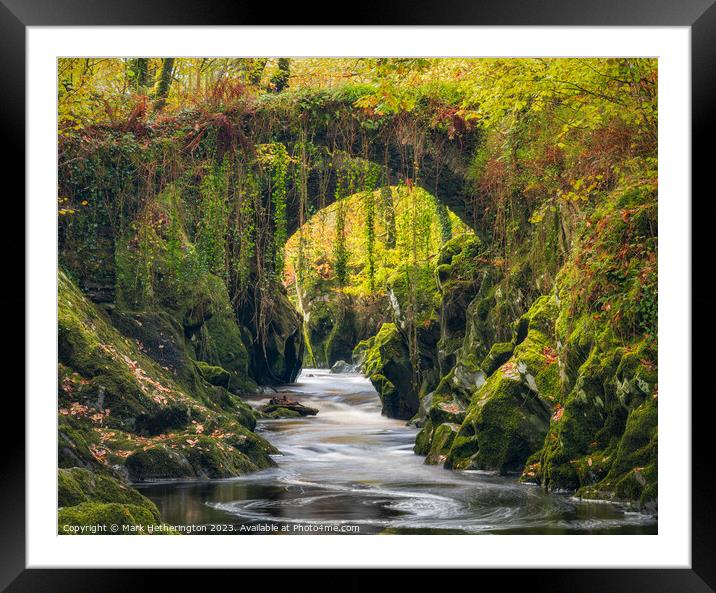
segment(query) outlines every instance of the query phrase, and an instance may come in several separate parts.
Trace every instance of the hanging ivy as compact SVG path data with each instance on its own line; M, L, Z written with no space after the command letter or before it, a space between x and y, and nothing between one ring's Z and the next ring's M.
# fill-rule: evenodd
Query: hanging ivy
M200 186L201 204L201 219L200 219L197 245L200 258L206 270L224 278L226 270L226 243L228 223L228 160L226 156L220 163L216 164L213 168L203 179Z
M284 268L284 249L287 238L287 176L290 160L285 144L279 143L272 143L257 146L257 160L259 165L268 169L267 182L267 187L270 197L272 234L270 243L271 249L270 258L273 264L273 273L279 277Z
M347 175L341 170L336 177L336 183L335 198L337 203L336 218L336 240L334 248L334 268L337 281L340 286L344 286L348 280L348 266L349 254L346 243L346 231L345 227L346 217L346 190L345 188Z

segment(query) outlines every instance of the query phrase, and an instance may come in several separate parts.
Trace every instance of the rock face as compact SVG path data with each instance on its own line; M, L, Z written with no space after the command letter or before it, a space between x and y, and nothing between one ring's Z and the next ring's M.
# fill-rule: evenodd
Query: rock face
M255 303L251 298L243 307L242 314L243 321L253 337L251 362L250 366L252 378L259 384L275 385L294 382L300 371L303 363L304 347L302 324L301 317L289 300L283 287L276 284L271 291L271 304L261 325L257 325Z
M353 349L361 341L370 337L377 327L390 319L388 303L385 298L363 297L355 297L318 286L310 289L314 291L325 290L327 294L309 295L304 304L308 311L306 332L310 342L310 350L306 350L306 364L323 368L330 368L338 361L351 359Z
M170 311L130 312L117 309L109 316L88 300L64 272L60 271L58 277L59 405L59 468L79 467L96 473L97 487L105 485L101 476L136 481L184 478L207 478L230 477L273 465L270 454L277 452L269 443L254 433L255 416L251 408L227 388L238 367L233 367L231 372L191 358L194 345ZM102 503L125 503L116 498Z
M440 335L437 347L439 367L442 374L446 374L455 366L457 350L461 347L465 336L468 307L480 286L481 277L476 271L476 261L481 249L481 242L476 236L464 234L454 238L446 243L439 254L436 272L437 285L441 295L439 310Z
M417 393L413 384L413 371L408 350L405 341L397 327L394 323L384 323L377 334L372 338L357 345L353 355L355 360L362 360L361 368L380 395L383 406L383 414L392 418L409 419L417 412L419 403Z
M420 406L415 422L422 428L416 439L415 452L426 456L426 462L454 469L476 469L520 475L521 480L539 484L547 490L576 492L581 497L630 501L647 510L656 507L658 439L656 342L648 330L634 327L634 319L653 320L651 308L629 313L629 302L619 313L610 315L611 303L604 299L598 313L585 304L608 289L616 291L611 299L624 299L624 289L603 271L605 262L623 257L625 237L653 228L652 198L644 192L617 194L595 216L595 223L584 225L580 238L547 293L540 296L528 282L535 276L528 259L515 265L508 275L480 252L479 244L463 239L446 243L435 273L441 291L440 336L436 353L440 363L440 380L434 388L420 390ZM505 291L505 279L521 283ZM642 271L632 290L641 291ZM615 208L622 208L620 217L608 214ZM371 349L356 354L368 360ZM630 327L622 317L632 314ZM609 323L602 318L610 313Z
M612 498L637 501L643 507L650 508L656 503L657 493L658 426L655 353L648 338L625 347L608 328L600 331L592 318L570 319L562 312L556 323L559 341L564 345L560 353L561 373L560 401L552 417L544 445L528 462L523 473L523 479L537 482L552 490L577 490L580 495L589 498Z

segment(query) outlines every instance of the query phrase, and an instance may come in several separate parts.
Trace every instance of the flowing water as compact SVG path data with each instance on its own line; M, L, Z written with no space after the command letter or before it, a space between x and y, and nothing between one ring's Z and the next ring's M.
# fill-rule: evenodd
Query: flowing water
M368 380L358 374L331 374L324 370L304 369L297 383L287 387L291 398L320 410L316 417L260 421L257 430L283 453L274 458L279 466L234 479L203 482L178 482L141 485L141 492L158 503L164 522L173 525L230 525L234 533L266 528L292 533L320 532L324 529L365 534L384 533L425 533L652 534L657 532L656 518L602 502L588 502L565 496L544 494L538 487L518 483L516 479L475 472L453 472L423 464L424 458L412 453L416 432L403 421L382 417L379 397ZM261 405L269 399L256 397L250 404Z

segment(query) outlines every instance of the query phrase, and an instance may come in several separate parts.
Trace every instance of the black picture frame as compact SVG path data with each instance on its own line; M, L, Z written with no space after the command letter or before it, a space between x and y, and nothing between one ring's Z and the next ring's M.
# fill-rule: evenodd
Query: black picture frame
M709 369L709 349L698 344L712 335L714 298L703 284L710 275L696 272L710 270L711 232L715 204L707 196L713 192L711 179L716 97L716 0L607 0L599 1L550 0L546 1L494 0L478 2L455 0L404 2L385 0L379 3L363 2L350 7L350 18L355 24L392 25L627 26L678 26L691 28L692 86L692 194L702 198L692 201L692 316L700 322L691 343L693 369ZM28 26L167 25L243 25L333 22L337 14L335 5L307 4L286 5L221 1L205 3L194 0L0 0L0 51L4 84L0 97L4 144L8 149L3 160L7 176L22 180L18 189L6 195L4 204L6 227L2 234L5 274L11 281L0 295L0 311L4 312L6 344L12 344L14 376L21 377L17 357L24 349L24 320L18 311L25 311L25 261L17 255L19 245L24 245L24 201L14 197L24 195L24 178L17 172L25 170L25 39ZM709 403L712 390L697 372L693 378L692 418L692 569L549 569L511 570L507 582L503 571L487 570L469 578L477 584L497 578L514 590L616 593L699 592L716 591L716 516L713 509L716 492L711 481L712 471ZM18 387L6 387L2 415L6 426L11 425L19 432L4 442L0 478L0 587L10 592L28 591L121 592L154 588L153 581L160 581L162 588L174 588L188 581L179 571L142 570L54 570L25 569L25 406ZM362 589L376 585L372 571L359 571L354 575L340 577L341 588ZM306 577L284 570L279 576L271 575L272 586ZM229 575L235 571L223 571L219 578L229 577L245 583L249 575ZM217 573L200 576L215 585ZM338 584L322 575L319 582ZM683 196L685 208L690 197ZM420 572L410 571L422 580Z

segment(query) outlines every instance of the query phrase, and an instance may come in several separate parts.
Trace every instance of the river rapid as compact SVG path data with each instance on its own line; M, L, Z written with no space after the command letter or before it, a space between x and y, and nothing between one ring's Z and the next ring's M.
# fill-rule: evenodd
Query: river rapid
M331 374L326 370L304 369L296 383L281 389L293 399L320 410L316 417L260 421L256 430L282 452L274 458L278 466L234 479L199 482L168 482L137 485L141 492L157 503L164 521L171 525L231 525L231 532L323 533L334 532L367 534L384 533L443 533L466 534L493 533L551 534L656 534L657 519L610 503L582 501L569 496L543 493L539 487L518 483L516 477L503 477L475 471L455 472L424 464L424 458L412 453L416 432L403 421L382 417L379 397L368 380L359 374ZM255 406L265 404L270 396L257 396L248 402Z

